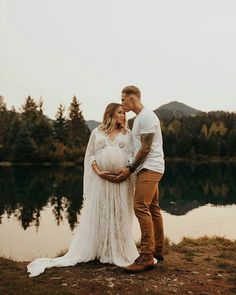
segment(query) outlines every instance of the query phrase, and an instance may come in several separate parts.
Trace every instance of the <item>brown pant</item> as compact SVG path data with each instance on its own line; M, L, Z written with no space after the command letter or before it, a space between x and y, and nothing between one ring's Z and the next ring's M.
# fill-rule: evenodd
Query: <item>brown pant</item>
M157 255L163 256L164 238L163 221L160 207L158 198L159 194L158 185L161 179L163 174L149 170L143 169L138 173L137 177L135 194L134 201L134 206L135 214L138 219L140 225L141 231L141 254L151 254L155 251Z

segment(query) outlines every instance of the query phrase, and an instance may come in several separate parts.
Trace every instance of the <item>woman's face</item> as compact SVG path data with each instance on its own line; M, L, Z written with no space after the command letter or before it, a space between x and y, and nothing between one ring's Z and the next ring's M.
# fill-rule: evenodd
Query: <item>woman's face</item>
M125 118L125 114L124 110L122 106L119 106L116 110L114 116L116 120L116 123L119 124L124 124Z

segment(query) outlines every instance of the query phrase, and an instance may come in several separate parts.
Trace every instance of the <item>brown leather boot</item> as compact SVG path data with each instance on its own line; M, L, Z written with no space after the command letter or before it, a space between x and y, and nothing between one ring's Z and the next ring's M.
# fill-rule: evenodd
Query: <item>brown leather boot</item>
M150 270L154 269L154 259L152 254L141 254L134 262L134 263L125 268L125 271L129 273L135 273Z

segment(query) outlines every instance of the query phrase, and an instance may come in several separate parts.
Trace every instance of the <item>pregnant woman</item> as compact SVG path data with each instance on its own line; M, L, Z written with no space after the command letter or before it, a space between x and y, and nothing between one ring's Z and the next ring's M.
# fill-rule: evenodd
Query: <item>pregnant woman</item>
M96 259L100 260L100 262L114 264L123 267L130 265L139 256L132 233L133 207L134 186L131 178L119 183L112 183L118 171L127 165L132 156L132 136L131 131L125 128L126 121L125 114L121 105L116 103L111 103L106 108L101 126L93 130L90 137L85 155L84 166L84 198L80 218L80 222L67 252L64 256L53 258L37 258L26 266L30 277L36 276L44 272L45 268L68 266L73 266L80 262L85 262Z

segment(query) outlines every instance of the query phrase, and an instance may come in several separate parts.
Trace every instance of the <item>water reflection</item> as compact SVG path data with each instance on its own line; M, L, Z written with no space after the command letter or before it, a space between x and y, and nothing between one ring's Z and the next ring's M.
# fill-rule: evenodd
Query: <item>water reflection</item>
M195 208L209 203L216 206L219 205L229 205L236 204L236 166L223 164L196 164L183 162L181 163L168 163L165 175L161 184L161 207L170 214L177 215L183 215Z
M32 167L16 167L0 168L0 218L5 212L9 218L13 214L21 224L24 229L32 225L38 228L40 224L40 215L43 207L47 205L51 205L53 209L53 213L57 224L60 225L64 214L69 223L72 230L77 222L77 215L82 203L82 178L83 172L81 167L67 167L63 168L49 167Z
M9 219L13 214L20 223L24 230L33 225L38 229L40 225L40 217L44 206L51 206L57 225L60 225L62 221L66 219L72 231L77 224L78 215L82 202L82 186L83 174L82 167L49 167L29 166L27 167L14 167L0 168L0 223L2 215L6 215ZM221 205L229 205L236 204L236 183L235 179L236 171L236 166L223 164L197 165L193 165L193 163L166 163L166 172L161 183L160 190L160 201L162 209L172 215L184 215L195 208L206 204Z

